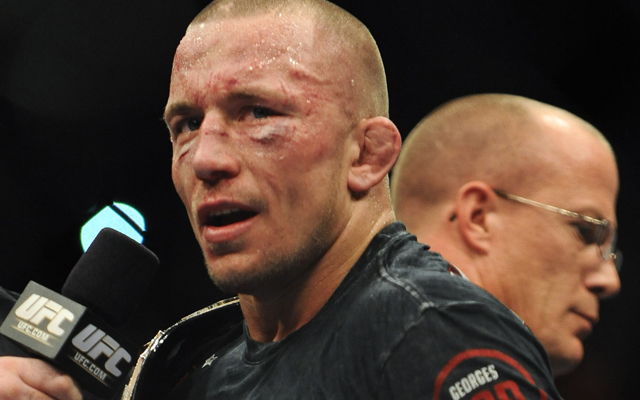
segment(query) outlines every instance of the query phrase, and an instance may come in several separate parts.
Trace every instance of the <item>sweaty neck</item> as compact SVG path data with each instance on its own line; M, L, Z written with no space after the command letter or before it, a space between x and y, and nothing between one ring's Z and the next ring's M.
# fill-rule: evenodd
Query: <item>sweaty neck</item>
M370 218L376 213L369 206L369 212L355 210L351 218L334 243L318 262L305 273L293 280L286 286L275 291L253 294L239 294L242 311L251 337L256 341L265 343L280 340L309 322L325 304L350 270L363 253L374 236L383 228L395 219L389 206L375 221Z

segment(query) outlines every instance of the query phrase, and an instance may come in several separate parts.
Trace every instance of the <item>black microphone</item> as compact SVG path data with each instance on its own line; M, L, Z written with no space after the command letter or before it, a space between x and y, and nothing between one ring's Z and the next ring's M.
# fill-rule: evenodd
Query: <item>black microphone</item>
M31 280L0 327L0 332L24 347L31 353L56 365L76 380L83 389L102 397L110 397L124 386L125 381L139 354L139 348L132 344L112 327L124 323L146 290L159 263L157 256L145 247L122 233L106 227L99 234L74 267L62 288L63 296Z

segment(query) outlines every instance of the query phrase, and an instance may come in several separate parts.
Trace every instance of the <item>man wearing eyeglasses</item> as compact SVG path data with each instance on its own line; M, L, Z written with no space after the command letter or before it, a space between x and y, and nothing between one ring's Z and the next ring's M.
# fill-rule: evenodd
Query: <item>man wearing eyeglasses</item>
M612 148L600 132L583 120L561 109L529 99L512 95L486 94L456 99L438 108L417 125L406 140L392 176L392 195L396 215L420 241L426 243L454 264L472 281L496 296L524 320L547 350L555 376L570 372L583 358L582 340L590 334L599 317L599 300L617 293L621 287L618 272L622 259L621 253L615 249L616 235L615 203L618 191L618 172Z

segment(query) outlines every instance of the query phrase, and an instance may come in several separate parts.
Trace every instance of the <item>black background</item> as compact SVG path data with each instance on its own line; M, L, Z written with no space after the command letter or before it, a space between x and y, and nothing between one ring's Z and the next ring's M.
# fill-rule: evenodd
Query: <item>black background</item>
M0 285L19 292L31 279L58 291L80 254L79 229L92 213L113 201L125 202L141 210L148 220L146 245L158 255L162 263L149 291L126 330L140 344L180 317L222 297L209 281L183 207L173 189L170 177L170 143L161 116L167 96L172 57L187 24L208 1L184 0L126 0L105 2L89 0L1 0L0 11ZM383 3L347 0L335 2L366 23L377 40L387 69L392 118L404 136L430 110L449 99L473 93L497 92L523 95L567 109L595 125L608 137L617 155L622 186L618 203L619 247L625 252L621 295L603 303L601 322L586 343L586 358L577 371L557 381L565 399L635 399L639 352L636 328L639 309L636 234L640 225L636 204L640 111L640 2L633 0L569 1L556 0L402 1Z

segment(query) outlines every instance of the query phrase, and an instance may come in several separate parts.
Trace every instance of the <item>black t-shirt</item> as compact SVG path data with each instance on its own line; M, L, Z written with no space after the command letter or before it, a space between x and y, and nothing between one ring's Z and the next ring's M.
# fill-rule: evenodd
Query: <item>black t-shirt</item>
M554 386L546 354L541 345L518 317L494 297L462 277L450 274L448 263L408 234L401 223L394 223L380 232L319 313L307 324L281 341L266 344L253 341L246 332L222 349L211 353L201 352L196 368L170 395L171 399L442 399L453 400L561 399Z

